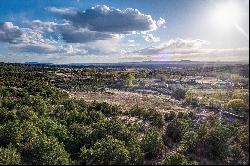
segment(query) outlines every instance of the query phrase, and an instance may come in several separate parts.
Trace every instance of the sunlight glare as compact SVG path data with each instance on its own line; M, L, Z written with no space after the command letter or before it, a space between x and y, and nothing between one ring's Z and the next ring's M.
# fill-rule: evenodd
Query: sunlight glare
M215 24L219 26L224 28L226 27L233 26L237 21L239 17L240 11L237 5L232 3L228 3L226 4L221 4L217 6L213 14L213 19Z

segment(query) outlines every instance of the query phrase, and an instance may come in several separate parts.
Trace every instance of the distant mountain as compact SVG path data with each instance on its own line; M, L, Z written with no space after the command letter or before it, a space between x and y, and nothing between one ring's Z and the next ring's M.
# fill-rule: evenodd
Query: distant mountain
M49 63L35 62L25 62L24 64L37 65L53 65L53 63Z
M220 61L214 62L216 61L193 61L189 60L171 61L154 61L150 60L152 61L133 62L128 62L110 63L78 63L60 64L49 63L33 62L26 62L23 64L33 65L52 66L59 66L78 67L94 67L92 66L101 67L143 67L147 66L158 67L156 66L161 67L177 65L185 66L186 65L225 65L244 64L249 64L249 62L245 61L238 61L232 62Z

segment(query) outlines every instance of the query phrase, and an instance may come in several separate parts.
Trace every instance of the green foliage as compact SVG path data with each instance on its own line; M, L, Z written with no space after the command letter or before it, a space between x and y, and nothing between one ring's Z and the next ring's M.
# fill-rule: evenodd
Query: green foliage
M215 126L205 135L204 140L204 149L206 156L207 156L211 159L217 160L221 160L226 156L228 155L228 151L230 136L230 130L225 126L220 123L221 122L216 122Z
M180 144L184 150L188 152L193 152L196 148L198 140L199 142L198 138L198 134L194 131L190 131L186 132L183 136L183 137L180 143Z
M190 105L195 107L199 106L199 100L195 97L191 95L187 95L185 98L183 103L185 104L183 105Z
M130 153L130 160L129 164L132 165L136 165L143 164L143 155L140 143L140 141L135 138L133 139L131 139L127 144L127 148Z
M93 129L91 127L80 124L75 123L69 126L69 139L65 142L66 148L72 154L76 154L80 152L80 148L84 146L90 147L94 144L96 140L93 139L92 136ZM75 155L72 156L76 157Z
M21 157L19 153L17 153L16 149L10 146L6 147L8 148L0 148L0 165L17 165L21 163Z
M67 126L64 125L59 123L59 122L53 119L49 118L47 118L43 119L45 118L41 119L39 127L41 128L42 132L46 134L47 136L51 136L57 138L60 143L66 141L68 137L68 133Z
M126 149L125 142L118 140L110 136L110 137L105 138L98 141L97 141L91 149L87 149L83 147L81 150L81 154L82 162L83 163L98 165L117 165L117 164L121 165L128 164L131 159L130 153L128 149Z
M28 121L24 121L24 122L17 120L16 120L12 122L9 122L1 126L0 127L0 141L1 139L0 145L2 146L6 146L10 144L12 144L19 148L24 144L27 142L36 138L40 135L42 131L32 122Z
M175 89L173 93L173 97L178 100L181 100L185 98L187 90L186 92L186 90L181 88L176 88L178 89Z
M239 140L239 142L244 151L249 151L249 122L247 122L247 125L242 126L239 128L240 129L236 131L236 133L238 137L237 137Z
M177 118L175 119L169 123L168 124L166 128L165 135L167 137L166 139L170 138L174 141L176 142L180 142L181 141L183 136L188 129L189 125L189 120L185 119Z
M124 124L123 124L121 120L115 118L111 118L113 119L103 121L99 123L95 124L92 125L93 130L94 128L92 135L92 139L95 140L101 139L106 137L109 135L113 136L114 138L128 142L132 139L137 135L133 129L129 128Z
M229 109L230 110L238 114L239 113L243 113L247 110L247 106L243 100L241 99L232 99L234 100L230 100L227 105Z
M150 124L156 127L161 128L164 126L164 120L162 114L162 113L155 111L157 110L151 109L143 109L137 106L134 107L130 110L129 115L144 119L145 120L150 122Z
M161 164L166 165L189 165L189 163L185 156L177 152L173 152L166 154L166 156L162 162Z
M168 121L166 122L173 120L175 117L176 119L176 113L174 111L170 111L170 112L165 113L164 117L165 121Z
M9 111L5 109L1 109L0 107L0 123L4 123L9 121L13 121L13 120L17 119L16 112L15 110Z
M142 141L142 148L145 154L145 157L151 159L160 156L162 154L163 146L163 142L161 133L155 128L149 128L146 132L144 137Z
M130 87L133 86L133 81L135 78L134 74L130 72L128 72L125 76L125 81L126 85Z
M24 165L39 164L53 165L58 164L127 164L131 165L138 164L157 164L159 160L164 164L198 164L194 162L190 162L188 158L198 158L213 161L217 164L248 164L249 136L248 122L227 122L209 117L203 120L196 121L197 117L193 112L186 113L182 112L171 112L164 115L156 110L137 106L124 113L115 105L104 102L96 102L88 103L81 99L70 98L66 91L62 92L58 88L66 90L98 90L97 86L112 86L112 81L119 79L127 80L126 76L122 79L122 74L116 71L103 72L97 69L74 69L52 68L46 69L41 67L14 65L16 64L6 65L0 64L0 164L20 164ZM201 98L213 108L219 108L222 104L220 99L228 103L228 108L237 113L247 113L249 96L247 91L243 89L226 92L211 90L211 98ZM146 73L130 72L132 76L152 78L169 74L171 78L177 76L172 73L155 71L156 72L147 71ZM187 101L188 93L182 89L176 89L174 95L176 99ZM54 73L55 71L64 72L74 75L74 79L63 79ZM201 101L196 94L192 93L189 104L199 106ZM134 122L124 120L122 115L136 117ZM134 77L130 77L128 85L132 85ZM76 78L79 76L90 77L85 80ZM165 152L176 150L179 152L168 153L164 156ZM230 101L237 98L237 102Z
M150 121L152 125L157 127L159 128L163 127L164 123L164 120L162 114L153 109L149 109L147 110L146 110L143 116L143 118Z
M18 119L23 120L34 120L38 118L35 112L30 108L27 107L21 110L16 111L16 115Z
M248 164L248 160L247 157L244 152L242 147L238 144L233 144L235 145L231 145L229 148L230 159L229 162L230 165L246 165Z
M104 116L102 112L98 111L89 111L81 112L75 111L71 111L71 112L67 114L67 120L68 124L75 123L75 122L77 123L81 123L89 125L89 124L96 123L99 121L103 120L104 118Z
M137 105L135 105L135 107L134 105L128 113L130 115L136 117L143 117L143 114L145 110Z
M24 161L28 164L33 164L38 165L36 164L43 165L66 165L70 164L70 160L69 155L66 151L63 144L58 142L56 138L52 137L48 137L44 135L41 135L40 137L31 142L23 148L22 153L23 158L24 156Z

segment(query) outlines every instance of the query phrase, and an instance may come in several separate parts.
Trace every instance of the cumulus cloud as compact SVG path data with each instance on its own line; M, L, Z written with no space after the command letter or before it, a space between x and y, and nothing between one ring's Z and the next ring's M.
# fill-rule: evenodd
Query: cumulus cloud
M70 45L63 45L49 44L43 43L35 44L28 43L24 44L19 44L12 46L12 49L15 49L16 51L29 53L44 54L53 54L57 53L65 55L70 55L79 54L84 55L88 53L88 50L84 49L76 48L74 46Z
M157 29L157 25L155 20L153 20L151 16L141 13L139 10L130 8L123 10L113 8L103 5L99 5L83 11L72 9L72 13L70 8L58 8L52 7L47 11L60 15L64 18L71 21L73 25L78 27L87 28L92 31L105 32L115 33L122 34L130 33L134 31L151 31Z
M209 49L191 50L193 51L187 50L178 51L170 52L172 51L167 52L148 55L136 54L127 54L119 59L123 61L147 61L151 60L156 61L178 61L182 60L203 61L248 61L249 63L249 48L237 48L235 49Z
M166 20L160 17L159 21L158 19L156 23L156 24L158 27L162 27L165 28L166 26L165 27L166 21Z
M66 8L60 8L52 7L48 7L47 10L52 13L63 15L67 16L72 15L72 16L77 14L79 11L78 9L72 7Z
M51 45L47 44L17 44L19 45L14 45L16 46L12 47L19 51L24 52L33 52L42 54L46 54L57 53L58 51L59 50L55 47Z
M153 46L138 50L131 52L130 52L126 55L129 56L133 59L141 58L143 60L177 60L181 60L185 59L197 61L235 61L242 60L249 61L249 48L224 49L217 49L205 48L204 46L208 45L210 43L208 42L203 40L197 39L192 40L190 39L176 39L172 40L169 40L169 41L158 46Z
M143 34L143 39L144 37L145 41L150 42L159 42L160 40L160 38L158 37L156 37L151 34L145 34L144 36Z
M53 22L45 22L38 20L33 20L31 24L31 28L35 30L38 30L44 32L50 33L54 31L56 27L57 23Z
M113 35L111 34L97 32L95 31L91 31L85 28L77 28L71 25L66 25L68 26L63 25L65 26L61 26L57 29L61 32L62 38L63 40L69 43L85 43L100 40L105 40L110 39L116 36Z
M131 53L146 55L153 55L161 53L165 53L182 52L191 52L189 51L195 52L199 51L199 47L200 48L203 46L208 44L208 42L203 40L197 39L193 40L185 39L176 39L172 40L169 40L169 41L158 46L152 46L139 50L137 50Z
M120 35L108 34L99 32L91 31L87 29L82 28L78 28L73 26L67 22L60 23L50 22L45 22L38 20L34 20L29 24L31 28L20 28L8 22L1 25L0 34L0 41L5 42L11 43L14 45L9 45L11 49L17 52L33 53L40 54L53 54L74 55L72 54L86 55L87 53L92 54L102 54L100 53L108 54L110 49L114 50L115 46L118 47L117 44L113 45L121 37ZM79 44L86 43L93 42L91 45L96 47L96 48L84 45L83 44L81 48ZM107 42L98 43L102 40ZM110 46L110 41L112 41ZM13 35L18 34L20 35ZM54 37L57 36L58 38Z
M180 53L173 54L171 55L171 59L175 60L190 59L188 60L199 61L249 61L249 48L237 48L233 49L202 49L198 51L200 52L191 52L186 54Z
M134 43L136 41L134 40L128 40L129 43Z
M22 34L22 32L18 26L14 26L12 22L7 22L0 24L0 42L16 43L18 39Z

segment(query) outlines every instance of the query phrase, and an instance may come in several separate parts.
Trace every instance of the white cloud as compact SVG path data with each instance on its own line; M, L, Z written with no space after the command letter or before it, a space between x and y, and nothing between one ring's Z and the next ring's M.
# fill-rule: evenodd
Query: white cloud
M22 34L22 33L21 29L17 26L14 26L12 22L6 22L2 24L0 24L0 42L16 43L18 39Z
M197 51L197 49L202 47L203 46L208 44L209 42L203 40L197 39L193 40L187 39L173 39L175 40L170 40L167 42L157 46L152 46L139 50L133 52L133 53L147 55L152 55L166 52L167 53L175 51L181 52L180 51L186 52L187 51Z
M62 25L64 26L60 26L58 29L60 32L62 36L62 39L68 43L85 43L93 41L101 40L105 40L118 37L112 34L98 32L94 31L90 31L89 29L85 28L77 28L71 25Z
M164 19L160 17L159 21L158 19L156 23L158 27L161 27L166 28L165 23L166 25L166 23L165 19Z
M44 32L48 32L49 33L53 32L58 24L54 22L43 22L39 20L33 20L31 24L32 24L31 27L32 29L37 30Z
M66 8L60 8L52 7L48 7L47 10L52 13L63 15L75 15L79 12L78 9L72 7Z
M203 40L197 39L192 40L190 39L175 39L173 40L169 40L169 41L158 46L153 46L138 50L134 51L128 53L127 56L132 56L130 57L138 60L140 56L142 60L148 59L146 60L180 60L185 59L199 61L233 61L244 60L249 61L249 48L224 49L213 49L205 48L203 47L209 44L209 42Z
M158 37L156 37L151 34L145 34L147 35L143 35L143 39L144 37L145 41L150 42L159 42L160 40L160 38Z
M48 8L48 11L60 15L64 18L72 22L74 26L78 27L87 28L92 31L113 33L122 34L131 33L135 31L151 31L157 29L156 21L152 19L150 15L143 14L137 9L128 8L124 10L113 8L103 5L100 5L93 7L84 11L81 11L74 8L67 8L60 8L52 7ZM160 19L159 24L160 26L164 19Z

